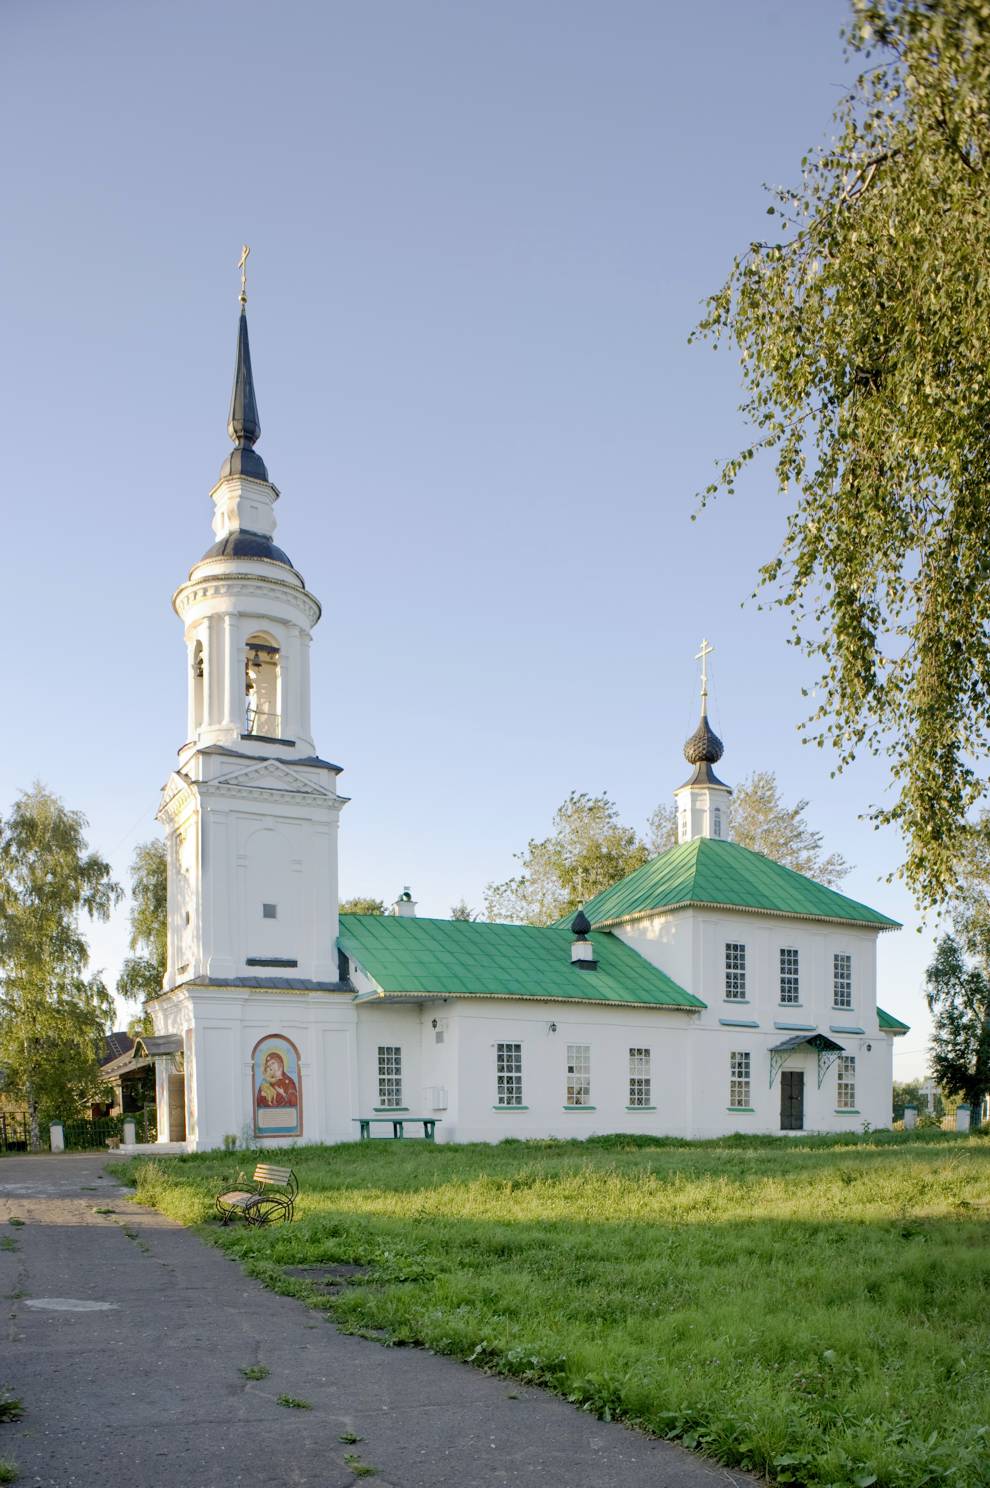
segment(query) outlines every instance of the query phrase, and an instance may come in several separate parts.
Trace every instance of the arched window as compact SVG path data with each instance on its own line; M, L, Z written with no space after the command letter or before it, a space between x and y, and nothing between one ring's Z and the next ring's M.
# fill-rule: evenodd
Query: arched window
M195 729L199 729L204 721L204 667L203 646L201 641L197 641L193 649L192 670L193 723Z
M261 633L251 636L246 644L245 663L245 734L276 738L281 736L281 687L279 649L271 636Z

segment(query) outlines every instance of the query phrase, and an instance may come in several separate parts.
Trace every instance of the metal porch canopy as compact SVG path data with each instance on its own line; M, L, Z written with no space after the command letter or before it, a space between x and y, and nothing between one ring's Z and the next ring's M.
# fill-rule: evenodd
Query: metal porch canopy
M134 1051L137 1055L139 1049L143 1049L144 1053L152 1058L179 1053L183 1047L181 1036L177 1034L167 1034L165 1035L138 1035L135 1040Z
M801 1033L788 1038L770 1048L770 1077L769 1084L771 1089L779 1072L792 1053L803 1047L810 1047L817 1052L817 1081L819 1090L826 1075L840 1054L845 1053L845 1048L825 1034L817 1032L811 1033Z

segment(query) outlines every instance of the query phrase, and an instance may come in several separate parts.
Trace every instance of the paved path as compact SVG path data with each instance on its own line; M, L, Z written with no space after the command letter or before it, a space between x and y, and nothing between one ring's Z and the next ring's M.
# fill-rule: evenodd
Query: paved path
M741 1488L753 1481L622 1427L598 1421L542 1391L509 1383L419 1349L392 1349L338 1333L325 1317L248 1279L235 1262L154 1211L135 1205L104 1169L99 1156L0 1158L0 1305L3 1317L0 1380L25 1402L23 1421L0 1425L0 1454L19 1464L22 1484L58 1488L234 1488L238 1486L345 1488L358 1480L349 1453L376 1470L368 1488L494 1488L498 1485L537 1485L542 1488ZM269 1378L248 1383L238 1370L260 1362L270 1367ZM309 1411L279 1407L279 1393L312 1401ZM357 1444L340 1442L346 1432L362 1438Z

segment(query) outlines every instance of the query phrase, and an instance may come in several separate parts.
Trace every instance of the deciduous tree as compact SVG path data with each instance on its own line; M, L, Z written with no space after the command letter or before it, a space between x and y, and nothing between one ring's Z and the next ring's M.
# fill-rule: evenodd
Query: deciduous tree
M781 801L775 774L770 771L759 771L742 781L734 791L731 818L733 840L821 883L834 887L851 869L840 853L825 853L822 834L810 828L803 815L810 802L803 797L791 808Z
M791 611L795 638L820 670L817 707L806 726L819 744L832 743L841 769L864 747L888 756L894 795L871 812L875 822L898 824L908 845L904 872L921 903L938 904L955 888L967 815L988 789L984 760L990 732L990 292L990 0L855 0L846 45L863 70L838 109L833 142L806 155L799 185L775 190L768 211L772 235L740 252L723 287L710 300L699 334L735 342L741 357L745 412L755 433L751 444L722 468L705 496L732 491L741 468L760 453L770 455L789 514L783 548L760 572L773 600Z
M99 1060L113 1009L101 977L85 975L89 950L79 928L80 915L105 921L122 894L107 863L86 845L84 815L68 810L57 797L38 784L17 799L8 817L0 821L0 1057L7 1091L26 1102L32 1149L40 1148L40 1114L70 1114L99 1087Z
M384 900L358 896L340 901L339 906L339 913L384 915L386 911Z
M131 867L131 899L129 947L132 953L123 963L117 983L117 994L123 998L143 1002L161 992L167 963L167 861L165 843L160 840L151 840L136 846Z
M931 1052L931 1073L946 1094L960 1096L969 1104L973 1117L978 1112L984 1095L990 1090L990 980L982 968L968 964L958 941L950 935L938 941L935 956L926 974L926 998L934 1019Z

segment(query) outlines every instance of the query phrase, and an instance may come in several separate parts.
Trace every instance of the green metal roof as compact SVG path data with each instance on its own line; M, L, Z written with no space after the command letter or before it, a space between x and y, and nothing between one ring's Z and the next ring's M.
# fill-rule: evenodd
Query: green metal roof
M480 996L701 1009L707 1005L608 932L590 935L599 967L594 971L580 971L570 963L572 936L568 928L516 925L397 916L343 914L340 918L339 944L388 995Z
M878 1006L877 1008L878 1024L881 1031L889 1031L896 1035L902 1035L910 1030L910 1026L885 1011Z
M605 927L654 912L696 905L726 907L793 917L863 925L884 929L900 928L896 921L758 853L730 841L703 837L674 846L582 906L594 926Z

